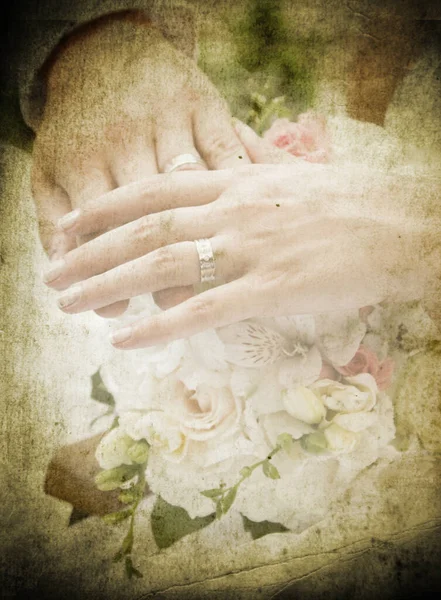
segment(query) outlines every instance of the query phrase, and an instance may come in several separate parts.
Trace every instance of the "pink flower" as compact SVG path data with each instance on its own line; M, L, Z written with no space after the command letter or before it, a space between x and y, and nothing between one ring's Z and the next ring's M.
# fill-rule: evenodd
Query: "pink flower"
M380 362L376 354L371 350L361 344L355 355L349 363L342 367L335 367L336 371L345 377L351 377L363 373L369 373L375 378L377 385L380 390L385 390L390 384L394 368L394 361L390 358L385 359L384 361Z
M329 160L330 148L329 138L326 129L326 123L324 117L315 114L310 112L299 115L297 124L285 118L277 119L265 133L263 137L275 146L285 150L291 154L300 157L309 162L318 163L324 163Z

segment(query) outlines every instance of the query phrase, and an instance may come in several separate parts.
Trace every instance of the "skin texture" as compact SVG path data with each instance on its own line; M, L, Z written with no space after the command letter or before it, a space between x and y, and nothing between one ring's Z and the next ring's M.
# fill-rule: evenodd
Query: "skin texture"
M69 253L46 274L46 282L53 288L66 291L59 297L59 305L65 312L76 313L118 302L139 294L198 283L200 276L198 256L192 240L203 237L210 238L216 260L216 275L224 284L193 297L156 316L142 320L114 335L112 342L123 349L148 346L195 334L207 328L222 326L251 317L324 312L351 309L384 301L409 301L429 295L440 250L437 240L438 219L421 217L410 220L406 208L422 185L420 181L357 169L307 164L271 148L246 126L238 124L237 129L253 161L268 163L282 161L287 164L255 165L217 172L179 173L151 178L109 194L79 213L73 229L77 234L86 234L98 226L104 229L126 223ZM431 199L430 186L426 185L426 198ZM385 207L384 195L390 200Z
M104 20L64 45L54 60L47 77L47 98L43 118L37 133L33 155L32 188L38 214L41 241L52 259L58 258L95 235L97 230L84 237L69 236L55 226L58 219L73 209L84 207L93 200L114 189L162 171L167 163L176 155L190 153L203 158L210 169L228 168L249 162L246 152L235 133L227 107L212 84L190 59L178 52L149 23L122 16L111 20ZM115 316L125 309L127 302L119 302L110 307L101 307L99 313L105 316ZM178 297L186 297L186 290L179 290ZM200 169L205 167L193 165L185 168Z

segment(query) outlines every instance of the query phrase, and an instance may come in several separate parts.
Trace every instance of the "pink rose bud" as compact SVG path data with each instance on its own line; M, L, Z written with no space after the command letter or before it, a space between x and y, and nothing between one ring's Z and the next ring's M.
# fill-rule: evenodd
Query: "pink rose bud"
M324 118L309 111L309 112L299 115L297 124L285 118L277 119L265 133L263 137L275 146L284 150L295 156L303 158L306 161L314 163L324 163L329 161L330 147L329 137L326 128L326 122Z

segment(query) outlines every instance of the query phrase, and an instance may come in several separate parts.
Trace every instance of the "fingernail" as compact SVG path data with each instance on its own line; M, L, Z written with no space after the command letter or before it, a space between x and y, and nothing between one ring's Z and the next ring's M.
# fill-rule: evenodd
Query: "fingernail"
M60 218L58 222L58 227L64 230L70 229L71 228L78 222L80 215L80 210L77 209L73 211Z
M43 276L43 280L45 283L49 283L53 281L59 277L62 273L65 267L65 261L62 259L57 259L52 261L50 267Z
M70 288L65 292L58 298L58 306L61 308L65 308L72 305L77 302L81 295L81 286L77 285Z
M132 335L133 331L131 327L127 327L118 330L111 334L110 339L111 343L114 344L119 344L127 341Z

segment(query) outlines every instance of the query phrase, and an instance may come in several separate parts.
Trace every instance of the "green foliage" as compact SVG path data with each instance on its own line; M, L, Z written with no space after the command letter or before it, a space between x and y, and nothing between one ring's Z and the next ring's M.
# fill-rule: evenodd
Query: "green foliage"
M147 462L149 453L149 445L146 440L141 440L134 443L127 451L127 453L131 460L138 464L142 464Z
M131 479L137 474L139 473L139 465L122 465L112 469L100 471L95 478L95 483L98 489L102 491L111 491L116 489Z
M212 514L205 517L197 517L192 519L184 509L167 503L161 496L158 496L151 515L151 525L154 538L158 548L163 549L168 548L183 537L206 527L214 521L216 515Z
M253 540L255 540L270 534L277 533L281 533L289 531L283 524L267 521L255 522L249 519L245 516L241 515L245 531L250 532Z
M105 386L101 376L99 370L93 374L91 378L92 387L91 396L92 399L113 409L115 406L115 401L113 395L109 392Z
M301 445L303 449L309 453L318 455L327 452L328 446L326 438L322 431L317 431L301 438Z
M216 509L216 518L219 519L228 512L232 506L237 495L238 489L245 479L249 478L256 469L261 467L265 476L271 479L279 479L280 475L276 467L270 462L275 454L282 450L289 450L292 446L293 440L290 435L285 433L279 436L277 445L273 449L266 458L252 465L243 467L240 472L240 479L232 486L228 488L222 483L219 488L208 489L200 493L210 499L215 503Z
M294 443L292 436L286 433L283 433L278 436L277 440L277 444L280 445L283 450L288 453L293 449Z
M93 374L91 378L92 389L91 392L91 398L96 401L108 407L106 412L92 420L90 427L92 427L98 420L102 418L113 414L115 409L115 401L113 395L109 392L105 386L101 376L99 370ZM115 425L115 420L111 427L112 429Z
M250 0L248 9L244 17L232 23L231 27L236 41L238 62L252 77L260 90L269 85L267 96L271 98L283 95L291 106L291 112L302 112L313 105L317 76L317 68L323 52L324 41L314 32L305 35L300 28L294 33L287 28L283 18L281 0ZM252 105L251 114L256 109Z
M263 466L263 472L266 477L273 479L280 479L280 475L277 469L274 465L271 464L269 460L268 460L263 463L262 468Z
M111 513L108 514L103 516L102 519L105 523L110 524L116 524L121 522L125 520L131 516L133 511L130 509L126 509L128 510L124 510Z
M126 556L125 563L125 565L126 573L129 579L132 579L134 576L138 578L142 578L143 576L141 572L133 566L133 564L132 560L130 556Z
M103 491L108 491L116 489L137 475L137 481L127 490L122 490L119 496L120 502L129 505L125 509L103 516L102 519L106 524L117 525L129 519L129 528L124 538L120 548L114 556L113 561L118 562L125 558L125 571L128 578L137 577L142 577L142 573L134 567L131 556L134 540L134 527L137 508L144 495L145 487L146 483L145 478L145 472L147 465L147 461L142 463L131 465L122 465L113 469L102 471L96 476L95 481L98 488ZM148 446L146 456L148 457Z

